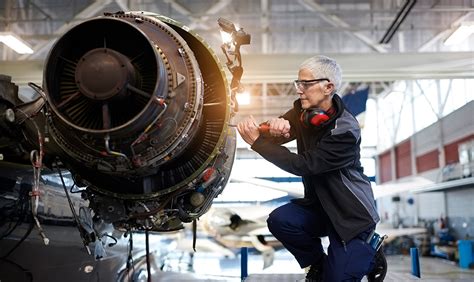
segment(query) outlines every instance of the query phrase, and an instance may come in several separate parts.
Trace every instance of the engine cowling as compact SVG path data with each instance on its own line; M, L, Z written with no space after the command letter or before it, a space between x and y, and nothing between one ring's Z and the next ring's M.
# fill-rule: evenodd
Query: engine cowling
M139 12L109 14L80 23L61 36L50 51L45 64L43 85L49 110L46 119L49 133L59 147L61 162L67 166L78 185L87 187L86 197L97 215L105 221L127 229L145 227L156 230L173 230L181 227L181 222L188 222L200 216L208 210L214 198L221 193L228 179L235 154L235 130L228 125L233 113L227 79L217 57L204 40L186 27L171 19L155 14Z

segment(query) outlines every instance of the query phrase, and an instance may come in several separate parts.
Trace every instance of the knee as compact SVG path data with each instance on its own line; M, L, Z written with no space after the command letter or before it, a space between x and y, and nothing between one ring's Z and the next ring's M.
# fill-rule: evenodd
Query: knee
M270 213L268 218L267 219L267 225L271 233L275 235L275 233L279 233L283 227L287 225L284 218L280 215L278 208Z
M272 229L274 225L274 222L278 219L273 215L273 211L272 213L270 213L266 221L267 223L267 227L268 225L269 229Z
M276 234L274 233L277 232L277 228L275 228L279 225L276 222L278 219L273 216L271 213L267 219L267 226L269 230L272 234Z

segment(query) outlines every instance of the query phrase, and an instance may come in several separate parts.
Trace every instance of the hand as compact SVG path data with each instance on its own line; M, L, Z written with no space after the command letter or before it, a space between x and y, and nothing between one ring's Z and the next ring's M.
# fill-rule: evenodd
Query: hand
M269 120L268 123L270 127L270 132L269 130L270 135L277 137L282 136L286 137L284 138L289 138L290 136L290 124L288 120L281 118L276 118Z
M256 139L260 136L260 132L259 131L258 126L253 116L250 116L239 123L238 122L237 128L244 141L250 145L253 145Z

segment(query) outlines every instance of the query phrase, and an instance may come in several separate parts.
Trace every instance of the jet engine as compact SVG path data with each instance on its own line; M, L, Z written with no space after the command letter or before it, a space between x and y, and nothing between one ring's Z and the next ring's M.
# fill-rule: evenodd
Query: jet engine
M207 212L214 198L222 192L228 180L235 154L235 129L228 126L234 113L229 85L217 57L204 40L185 26L164 16L141 12L119 12L84 21L70 29L57 40L47 57L44 69L42 97L25 105L6 103L3 112L14 109L16 120L9 125L5 121L0 129L12 136L16 126L20 126L29 146L39 150L35 160L51 166L64 168L71 172L75 187L82 187L82 197L88 201L95 220L101 220L123 230L142 229L157 231L168 231L180 229L183 222L190 222ZM19 152L28 147L24 144L13 151Z

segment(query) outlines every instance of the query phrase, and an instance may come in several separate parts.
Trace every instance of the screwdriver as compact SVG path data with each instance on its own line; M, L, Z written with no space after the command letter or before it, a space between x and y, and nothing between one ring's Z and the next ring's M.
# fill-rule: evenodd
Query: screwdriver
M269 124L265 122L265 123L260 124L258 127L260 133L269 133L270 129L270 125ZM227 124L231 127L237 127L237 125L233 124Z

